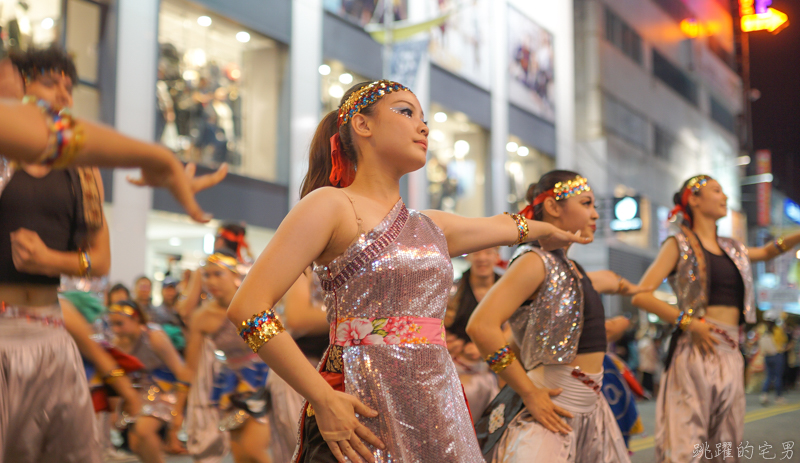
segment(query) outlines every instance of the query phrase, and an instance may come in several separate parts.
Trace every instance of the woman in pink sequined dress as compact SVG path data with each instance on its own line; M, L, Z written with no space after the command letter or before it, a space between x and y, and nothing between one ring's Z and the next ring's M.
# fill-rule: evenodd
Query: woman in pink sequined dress
M303 412L296 461L317 462L345 461L345 455L354 461L409 462L483 462L456 371L444 342L443 320L453 277L450 256L524 240L543 239L553 246L586 240L543 223L509 216L469 219L437 211L418 212L407 209L400 197L400 177L425 166L428 130L417 97L400 84L384 81L358 84L344 95L341 108L325 116L312 141L308 172L303 185L302 200L291 210L239 289L227 314L248 338L256 331L262 337L251 344L272 369L309 401ZM321 376L312 368L270 311L308 265L313 264L321 280L331 329L331 346L320 364Z

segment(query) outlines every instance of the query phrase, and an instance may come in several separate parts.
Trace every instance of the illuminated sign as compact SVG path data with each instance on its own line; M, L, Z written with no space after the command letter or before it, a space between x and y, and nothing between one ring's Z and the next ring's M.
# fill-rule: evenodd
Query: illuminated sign
M611 231L632 231L642 229L642 220L640 216L640 204L639 197L629 197L617 198L614 199L613 218L610 224Z
M751 32L765 30L775 34L784 28L789 24L787 14L769 7L772 3L772 0L739 0L742 32Z
M796 223L800 225L800 205L789 199L784 200L784 212L787 217Z
M690 18L682 20L680 24L680 28L683 33L690 38L697 38L700 34L700 26L696 19Z

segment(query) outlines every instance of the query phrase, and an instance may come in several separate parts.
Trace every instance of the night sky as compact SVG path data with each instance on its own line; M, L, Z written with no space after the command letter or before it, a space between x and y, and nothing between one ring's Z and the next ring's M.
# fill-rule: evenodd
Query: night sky
M751 69L751 86L761 92L761 97L753 103L753 128L755 149L770 149L772 153L772 167L775 178L773 186L800 204L800 0L774 0L772 7L787 14L791 24L776 35L765 32L750 33Z

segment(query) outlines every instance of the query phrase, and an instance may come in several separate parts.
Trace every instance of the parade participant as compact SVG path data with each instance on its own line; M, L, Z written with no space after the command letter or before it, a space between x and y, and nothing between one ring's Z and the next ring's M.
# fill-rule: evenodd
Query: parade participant
M175 349L166 333L157 325L148 323L146 314L134 301L122 301L108 307L110 325L115 337L111 343L123 352L136 358L144 365L143 369L132 374L133 386L140 391L143 405L141 412L125 419L131 423L126 430L130 449L146 463L159 463L164 461L160 433L165 433L167 446L174 453L181 453L181 446L177 438L177 434L183 421L183 410L176 407L176 392L187 388L191 378L179 354Z
M18 162L16 166L4 165L0 185L0 278L0 329L3 333L0 346L6 378L0 395L7 399L0 407L0 446L4 460L18 462L42 461L44 454L63 462L99 462L94 430L94 417L86 378L75 343L66 330L57 295L60 274L79 276L103 275L108 269L108 232L102 212L102 185L96 170L68 168L84 152L106 155L120 146L101 148L91 133L110 144L127 142L111 130L99 128L81 131L82 125L66 113L50 110L56 105L71 106L72 86L77 79L74 64L64 51L52 49L46 51L32 50L17 57L19 70L7 60L0 63L0 93L6 94L9 74L20 73L19 86L36 105L1 102L0 153ZM214 177L193 179L182 171L177 178L169 160L155 156L122 157L121 165L142 165L146 180L152 184L171 184L174 191L199 219L203 214L194 201L192 188L214 184ZM114 369L108 372L107 382L118 381L124 370ZM153 152L149 145L131 141L131 145Z
M449 350L453 358L459 378L464 388L471 415L479 418L486 407L499 391L497 377L485 363L477 348L466 333L466 326L472 313L494 283L500 278L500 274L495 271L495 267L499 260L499 253L495 247L468 254L465 259L470 263L470 267L455 284L455 291L450 300L445 318L445 326Z
M507 271L489 291L470 318L467 331L490 366L516 394L506 391L491 403L476 426L486 461L509 462L550 461L568 463L609 462L628 462L629 458L622 435L609 406L602 394L603 361L606 349L605 313L600 293L634 295L640 288L610 271L586 272L577 264L566 257L566 247L549 252L534 244L520 246L512 258ZM564 230L578 230L582 236L593 237L596 229L597 214L594 195L585 178L572 171L555 170L546 174L527 191L528 206L520 213L537 220L542 220ZM519 347L519 357L510 347L501 328L506 321L510 323L513 339Z
M186 420L195 420L186 424L189 437L189 450L191 454L207 453L215 439L208 439L214 432L211 426L228 433L232 455L237 463L253 462L266 463L271 461L268 452L270 441L270 431L267 417L270 407L270 398L265 387L269 369L259 357L249 349L247 343L239 337L237 329L226 319L226 311L243 278L237 270L238 262L233 253L222 250L210 255L202 268L203 284L211 297L192 316L189 326L189 334L186 350L187 365L193 376L192 388L200 387L190 395ZM215 349L223 354L224 364L215 368L204 368L201 364L209 357L206 340L213 346L211 356ZM205 429L198 429L197 423L208 423L212 425ZM179 402L179 408L185 400L185 395ZM200 398L199 393L209 394Z
M7 161L29 164L42 164L59 169L68 166L124 167L141 169L141 178L129 180L136 185L167 188L186 211L195 221L206 222L211 219L197 204L195 194L220 182L227 173L227 166L223 165L215 173L194 177L195 167L192 163L184 167L169 150L161 146L132 139L102 125L74 118L69 112L44 99L34 98L25 103L18 102L25 93L22 74L9 59L0 61L0 96L14 98L0 100L0 152L4 159L0 166L4 175L0 182L0 188L4 187L8 179L6 174L10 171ZM55 77L52 72L47 73L48 78L53 77L62 87L73 86L71 80L56 70Z
M738 347L739 325L744 322L752 323L756 321L751 262L769 260L800 244L800 232L780 238L763 247L749 248L735 240L717 236L716 222L727 215L727 197L717 181L704 174L688 179L673 197L675 206L670 217L680 216L680 231L665 241L656 259L646 272L640 284L656 288L667 277L678 299L678 309L658 299L650 292L639 294L632 300L635 305L676 326L671 342L669 356L658 394L656 413L656 462L697 462L705 457L704 452L696 453L695 447L709 445L711 449L724 442L740 443L743 438L745 405L743 359ZM734 452L733 461L739 461Z
M558 246L584 239L541 222L529 221L517 215L486 218L464 218L439 211L410 212L400 198L400 177L425 165L428 130L417 98L407 88L393 81L356 84L343 96L339 110L328 113L317 128L299 203L290 211L244 281L228 310L228 316L251 346L284 380L308 400L302 420L297 461L362 461L359 454L370 461L424 461L474 463L482 462L460 383L444 341L443 321L453 274L450 256L495 246L548 238L549 244ZM321 364L323 375L316 374L272 310L307 267L314 263L323 287L332 343Z

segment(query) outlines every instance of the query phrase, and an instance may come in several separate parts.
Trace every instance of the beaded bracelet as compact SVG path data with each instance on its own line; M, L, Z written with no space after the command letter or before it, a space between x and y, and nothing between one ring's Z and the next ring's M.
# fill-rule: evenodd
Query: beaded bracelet
M788 251L789 251L789 249L786 245L783 237L780 237L775 240L774 241L773 243L780 253L784 253Z
M83 124L75 119L67 108L57 111L43 100L28 96L23 99L23 103L32 104L39 108L45 117L48 131L48 141L47 146L40 159L39 163L56 168L63 168L71 164L77 154L83 146L84 140Z
M518 237L516 242L509 246L514 246L523 243L527 239L529 232L529 227L526 219L519 214L513 213L504 212L504 214L509 215L515 222L517 226L518 230Z
M284 326L271 309L262 312L242 322L242 327L239 334L256 354L260 348L274 337L279 334L285 331Z
M102 379L105 384L109 385L113 382L125 376L125 370L121 368L116 368L111 370L108 374L104 375Z
M79 250L79 260L80 276L87 277L91 275L92 266L91 259L87 251Z
M685 312L686 311L681 311L677 319L675 324L678 326L681 331L685 331L691 323L693 321L693 317Z
M498 374L505 370L508 366L516 360L516 355L510 350L510 346L507 344L496 352L486 357L485 359L487 363L494 372Z

